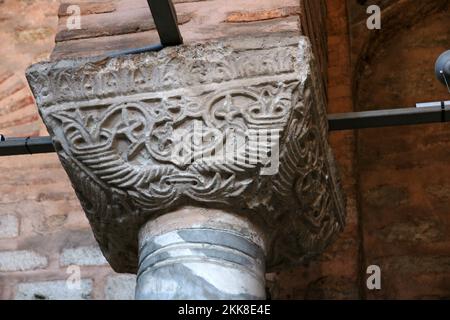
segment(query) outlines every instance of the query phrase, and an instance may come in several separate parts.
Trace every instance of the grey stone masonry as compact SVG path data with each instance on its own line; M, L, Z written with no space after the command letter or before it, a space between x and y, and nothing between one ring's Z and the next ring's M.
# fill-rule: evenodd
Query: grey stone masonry
M17 217L13 215L9 214L4 214L6 215L0 215L0 239L17 237L19 234L19 221Z
M39 282L22 283L18 284L15 297L16 300L81 300L92 299L92 294L93 282L89 279L84 279L80 281L79 285L68 284L66 280L47 281Z
M106 265L107 262L98 246L85 246L83 247L71 248L67 248L62 251L60 258L60 265L63 266L75 265L84 266L93 266Z
M105 258L117 273L138 273L136 299L265 299L264 274L304 263L323 252L344 227L346 211L339 178L329 144L324 83L308 38L293 33L238 37L169 47L157 52L63 60L37 64L28 69L27 76L42 118L52 138L55 149L81 203ZM98 248L85 247L62 250L60 265L100 265L106 262ZM104 294L114 297L113 288L121 281L109 279Z
M120 275L114 275L108 276L104 291L105 299L110 300L134 300L135 295L136 281L136 275L126 274Z
M0 252L0 272L26 271L28 270L41 269L47 267L48 263L48 259L44 256L35 252L23 250L24 251L6 251Z

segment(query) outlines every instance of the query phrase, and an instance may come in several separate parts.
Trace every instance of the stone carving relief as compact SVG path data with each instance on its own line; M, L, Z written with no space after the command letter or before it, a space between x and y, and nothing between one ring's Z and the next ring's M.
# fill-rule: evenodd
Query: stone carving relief
M242 39L165 49L160 52L113 58L65 61L34 65L27 75L43 119L54 141L55 146L93 228L96 237L106 257L117 272L135 272L137 268L137 234L140 227L149 220L187 204L202 207L220 208L247 217L264 231L268 245L268 271L286 263L297 263L323 250L337 232L343 227L345 210L332 156L326 139L327 131L323 93L320 80L316 79L314 61L307 39L299 37L271 36L267 38Z
M267 129L271 133L281 132L287 120L291 95L296 83L288 85L280 83L241 90L236 89L225 92L208 94L203 97L186 97L177 96L161 99L140 100L97 106L93 109L78 107L56 110L49 114L49 119L58 125L64 138L64 150L92 173L98 183L104 184L120 193L127 193L134 202L145 206L145 210L152 211L164 209L174 204L182 195L198 201L227 203L229 198L240 195L251 182L253 177L264 164L259 162L250 163L250 151L242 147L234 152L232 161L224 161L223 157L210 155L215 151L225 153L226 143L225 139L240 136L245 140L251 132L257 133ZM195 133L201 134L197 144Z

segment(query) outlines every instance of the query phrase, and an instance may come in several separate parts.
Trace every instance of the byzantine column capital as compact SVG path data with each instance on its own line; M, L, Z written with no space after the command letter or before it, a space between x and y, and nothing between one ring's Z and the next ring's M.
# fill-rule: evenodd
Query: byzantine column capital
M138 272L138 240L139 232L144 225L168 213L188 207L222 210L250 221L263 239L267 271L302 262L309 257L320 253L344 226L345 207L333 157L327 139L326 101L321 76L316 66L308 38L289 34L276 34L262 37L244 37L166 48L161 51L116 57L106 57L66 60L37 64L28 69L27 76L43 119L53 140L55 148L81 202L105 257L117 272Z

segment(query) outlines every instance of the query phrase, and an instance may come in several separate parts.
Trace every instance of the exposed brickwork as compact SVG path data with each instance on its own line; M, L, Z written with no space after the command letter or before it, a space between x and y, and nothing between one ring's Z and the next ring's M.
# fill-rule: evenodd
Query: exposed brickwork
M348 204L348 216L346 230L326 253L307 266L267 276L273 298L317 299L390 298L450 298L449 225L448 213L450 172L448 168L450 133L446 125L361 130L357 133L358 153L355 157L355 132L330 133L330 140L339 163ZM0 270L0 299L50 299L54 298L91 299L127 299L133 296L135 276L115 274L99 257L94 236L55 154L0 158ZM350 50L346 1L328 0L328 86L329 112L343 112L413 105L416 101L431 101L448 98L446 90L433 79L432 67L437 55L448 48L450 31L447 0L423 1L377 1L393 5L383 18L384 31L372 33L364 29L365 9L354 0L347 0L352 17L352 45ZM49 58L58 28L58 13L65 15L54 0L0 1L0 114L0 132L10 136L45 135L46 131L40 120L23 76L25 68L32 63ZM299 1L286 1L281 5L263 5L257 1L211 0L207 1L177 0L177 10L188 17L195 12L197 18L185 21L181 26L184 38L190 41L240 34L298 30L298 19L291 9L301 7ZM67 41L53 52L55 58L74 52L78 54L96 54L95 48L116 49L146 45L159 41L153 29L133 34ZM382 269L382 291L370 292L365 289L365 266L378 263ZM81 292L69 291L65 282L69 277L67 264L79 264L83 284ZM82 7L82 14L108 15L116 10L117 1L93 4ZM85 249L95 253L82 256ZM218 21L216 29L207 25ZM143 4L133 0L138 9Z
M104 13L108 13L116 11L116 6L117 4L115 0L110 1L90 1L86 3L81 3L83 1L68 1L61 4L58 11L58 17L70 16L68 8L72 5L79 5L81 4L80 9L80 14L83 15L99 14Z
M300 7L296 6L291 7L285 7L267 10L253 11L238 11L230 12L224 22L232 23L249 22L262 21L266 20L286 17L292 15L298 15L300 12Z
M190 43L226 37L235 37L240 35L259 34L278 32L299 32L299 0L234 0L184 1L174 1L178 17L179 27L185 43ZM81 30L68 31L66 27L66 18L60 19L56 46L51 58L73 57L99 55L108 52L143 47L160 42L146 0L114 0L115 10L110 10L111 4L105 3L105 13L92 14L89 8L82 10ZM82 1L77 1L82 5Z
M7 233L15 237L0 238L0 252L35 251L39 256L45 254L46 264L38 264L40 269L21 271L0 271L0 299L51 299L55 298L124 299L132 298L134 293L134 276L115 274L108 265L104 265L99 253L89 225L56 155L55 154L2 158L0 162L0 214L18 218L20 231L17 235L8 227ZM0 38L3 44L0 49L3 58L0 62L0 119L1 133L10 136L47 135L46 130L38 116L37 111L23 75L26 67L35 62L48 58L53 49L55 35L58 31L58 13L64 15L57 2L52 0L32 0L26 1L6 0L0 4ZM298 18L295 12L279 13L280 17L262 21L226 23L228 14L244 9L248 12L269 11L284 7L299 7L298 0L278 2L270 1L246 1L211 0L207 1L175 1L179 14L195 12L198 20L181 25L184 39L195 41L210 37L218 37L259 32L299 31ZM56 49L53 55L58 56L67 51L96 54L94 48L115 50L124 47L135 47L157 42L155 30L119 36L66 41L63 49ZM66 271L69 264L80 264L80 276L87 285L81 293L68 291L66 280L72 275ZM94 5L91 1L73 1L80 3L91 3L86 7L82 4L82 15L105 15L113 13L119 1ZM126 1L149 16L145 1ZM206 25L217 22L220 26L212 28ZM199 30L198 23L206 23L205 28ZM88 247L88 254L83 254Z
M450 221L448 208L450 199L450 172L448 164L450 145L450 130L448 125L429 125L361 130L358 134L358 149L359 187L364 244L364 265L378 264L382 271L382 290L364 292L368 299L392 298L409 299L439 298L447 300L450 296ZM413 107L418 102L449 100L449 93L434 77L434 63L441 53L449 49L450 39L450 12L449 1L392 1L382 14L384 25L378 35L362 28L356 22L351 25L360 38L353 46L354 63L359 65L355 79L358 83L355 98L358 110L373 110L386 108ZM361 54L360 47L366 48Z

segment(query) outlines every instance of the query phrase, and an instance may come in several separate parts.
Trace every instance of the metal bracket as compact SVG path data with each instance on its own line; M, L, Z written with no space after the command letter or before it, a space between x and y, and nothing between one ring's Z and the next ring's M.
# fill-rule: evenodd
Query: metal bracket
M147 0L149 6L162 44L164 46L174 46L182 44L183 40L180 32L178 26L177 16L172 0Z
M178 21L176 11L174 6L172 0L147 0L155 25L160 38L160 44L150 45L145 47L129 49L115 52L106 55L109 57L115 57L130 54L136 54L153 51L158 51L168 46L174 46L182 44L183 40L178 25Z

